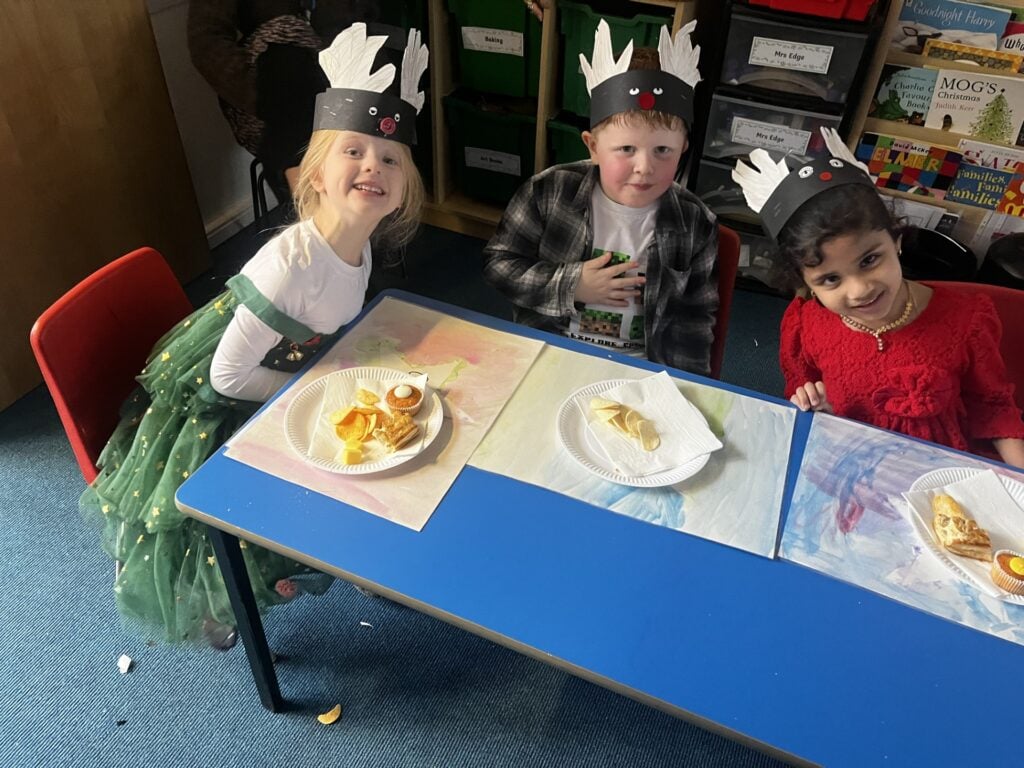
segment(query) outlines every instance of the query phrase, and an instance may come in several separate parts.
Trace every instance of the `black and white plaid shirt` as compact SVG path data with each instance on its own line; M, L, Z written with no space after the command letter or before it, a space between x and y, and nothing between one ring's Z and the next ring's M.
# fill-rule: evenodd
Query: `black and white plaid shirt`
M507 207L496 232L485 249L484 276L514 303L517 322L564 334L570 317L578 311L573 300L584 260L593 250L591 197L598 179L598 167L586 161L551 167L530 179L519 189ZM657 212L654 237L648 250L644 300L647 352L649 360L706 376L709 371L713 327L718 306L717 281L718 230L714 215L691 193L675 183L662 197Z

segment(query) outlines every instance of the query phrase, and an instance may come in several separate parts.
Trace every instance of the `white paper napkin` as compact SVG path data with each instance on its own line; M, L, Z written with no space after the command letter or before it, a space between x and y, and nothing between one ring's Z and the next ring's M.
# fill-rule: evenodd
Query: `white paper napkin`
M990 575L991 564L970 558L955 555L942 547L933 531L931 501L937 495L949 495L959 503L967 515L975 520L990 536L993 552L1000 549L1013 549L1019 551L1024 547L1024 512L1009 493L998 475L993 470L986 470L963 480L938 488L920 491L908 491L903 494L922 530L927 531L938 548L979 590L998 598L1006 593L993 584Z
M639 440L627 437L614 427L597 418L590 407L591 396L581 397L577 403L588 423L588 429L596 442L605 452L609 460L621 474L637 477L647 476L680 466L700 456L721 448L722 444L709 429L705 418L681 393L667 373L663 371L644 379L620 384L594 396L625 404L652 422L660 437L660 445L653 451L644 451Z
M335 411L359 404L355 397L357 390L364 389L375 393L381 400L375 406L389 413L385 400L386 391L399 384L408 384L416 387L423 393L424 404L415 418L421 427L419 437L393 454L388 454L384 446L372 440L363 444L363 463L371 463L382 459L389 455L398 456L419 453L426 435L423 417L428 414L431 406L426 374L418 374L396 380L382 381L375 379L354 379L341 376L332 376L325 387L321 405L307 453L311 457L334 460L343 445L335 430L335 426L330 420L330 415Z

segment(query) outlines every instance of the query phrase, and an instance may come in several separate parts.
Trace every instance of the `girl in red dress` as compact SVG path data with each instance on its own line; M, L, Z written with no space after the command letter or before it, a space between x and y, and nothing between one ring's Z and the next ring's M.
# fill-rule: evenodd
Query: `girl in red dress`
M999 349L1002 328L991 299L981 293L971 296L942 287L933 288L904 279L900 266L901 230L859 163L841 155L844 160L817 161L791 174L784 165L751 156L763 170L756 182L763 184L765 172L778 176L767 195L752 195L794 278L811 292L809 298L795 298L784 314L781 331L780 356L788 398L802 410L824 411L962 450L995 450L1005 463L1024 468L1024 425ZM747 181L755 174L745 166L735 173L751 202Z

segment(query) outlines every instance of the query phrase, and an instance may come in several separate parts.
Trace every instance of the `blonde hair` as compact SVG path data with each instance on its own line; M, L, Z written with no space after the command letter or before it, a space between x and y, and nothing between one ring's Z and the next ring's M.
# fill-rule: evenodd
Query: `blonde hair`
M591 133L595 134L606 125L614 125L622 127L646 127L653 130L662 129L674 131L680 131L687 137L687 127L680 117L662 112L651 110L628 110L610 116L591 129ZM634 50L628 70L660 70L660 57L656 48L642 47Z
M404 174L404 189L400 207L381 221L374 232L372 239L375 245L387 247L399 247L411 241L418 229L421 211L425 198L425 190L422 179L414 163L410 149L406 144L394 142ZM323 167L339 131L334 130L318 130L313 132L307 149L300 164L299 175L294 194L294 203L298 219L305 220L313 218L320 206L320 195L314 186L314 180Z

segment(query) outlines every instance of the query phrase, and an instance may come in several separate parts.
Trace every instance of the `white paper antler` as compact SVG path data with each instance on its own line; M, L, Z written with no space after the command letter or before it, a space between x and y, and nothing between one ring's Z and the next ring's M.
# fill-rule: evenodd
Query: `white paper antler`
M386 36L367 37L365 23L355 23L338 35L330 46L320 52L319 59L321 67L333 88L345 88L378 92L382 92L394 81L395 67L390 63L371 73L370 71L377 53L387 40Z
M667 27L662 26L660 33L658 49L661 70L675 76L692 87L702 80L698 69L700 46L692 47L690 36L696 25L696 20L693 20L678 30L673 41Z
M750 152L750 160L758 170L744 164L742 160L737 160L736 166L731 173L732 179L739 185L750 208L755 212L760 212L771 195L781 182L789 175L790 171L784 159L776 163L764 149L759 148Z
M416 107L417 114L421 111L425 100L424 92L418 90L419 81L422 74L427 69L429 56L427 46L421 43L421 33L415 29L410 29L406 47L403 56L400 80L400 98Z
M837 131L832 128L821 127L820 132L824 139L827 148L832 156L841 160L848 164L859 168L869 175L871 175L867 165L857 159L842 140Z
M593 89L603 81L613 76L627 71L632 58L633 44L632 39L616 62L614 56L609 26L605 20L601 18L595 33L595 39L592 57L592 62L588 63L583 53L579 54L582 71L585 77L588 93L592 93Z

